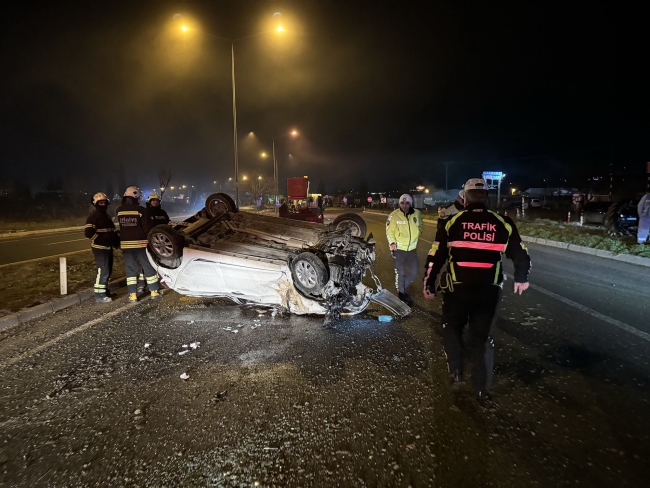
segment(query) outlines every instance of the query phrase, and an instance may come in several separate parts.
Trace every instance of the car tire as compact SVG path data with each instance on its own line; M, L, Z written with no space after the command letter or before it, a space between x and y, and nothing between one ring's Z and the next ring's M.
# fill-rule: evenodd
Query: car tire
M168 261L175 260L182 257L185 242L183 236L169 225L157 225L149 232L148 237L149 250L154 255L156 259Z
M328 275L325 263L315 254L308 252L302 252L292 261L291 266L293 281L296 288L303 293L307 295L318 295L322 290L328 280Z
M207 197L205 204L205 209L209 218L213 218L227 212L237 212L237 208L233 199L228 195L224 193L214 193Z
M620 219L620 213L633 213L636 209L636 207L632 201L624 200L617 203L613 203L608 209L604 218L604 225L606 230L612 235L627 236L631 236L635 234L633 227L625 225Z
M356 213L344 213L335 218L332 224L334 231L351 230L352 235L356 237L365 238L367 231L367 225L364 219Z

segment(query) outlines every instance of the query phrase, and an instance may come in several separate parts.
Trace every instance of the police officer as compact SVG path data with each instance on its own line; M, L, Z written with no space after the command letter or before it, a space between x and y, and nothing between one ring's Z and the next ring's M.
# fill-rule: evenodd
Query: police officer
M479 401L487 400L491 383L493 364L493 342L491 334L495 324L498 307L502 296L503 276L501 264L501 252L514 262L514 292L520 294L528 288L528 276L531 265L529 256L513 221L487 209L488 194L485 180L476 178L465 183L465 209L438 226L436 237L427 260L424 281L424 297L433 300L437 291L442 291L442 316L443 330L442 339L448 363L452 388L458 388L463 382L463 327L469 322L469 352L473 361L472 380L475 393Z
M128 293L130 302L137 302L137 286L139 266L143 269L145 278L151 294L151 298L155 299L161 296L158 291L160 287L156 272L150 263L146 255L148 233L153 226L153 222L147 210L140 205L141 191L137 186L130 186L125 190L121 205L117 210L117 218L120 225L120 241L126 272Z
M114 224L111 219L107 214L107 210L109 203L107 195L101 192L97 192L92 199L92 203L95 208L94 212L87 218L84 234L87 238L91 239L91 248L97 269L94 287L95 301L102 303L108 303L113 300L108 295L108 282L112 273L113 263L113 248L119 248L119 237Z
M439 209L439 218L441 219L448 218L464 209L464 190L460 190L457 197L454 202L450 206L445 209Z
M422 217L420 211L413 208L413 198L408 194L403 194L399 200L400 207L392 212L389 216L386 223L386 233L390 249L393 256L396 279L396 288L400 299L411 307L414 301L407 291L408 286L414 281L417 276L419 264L416 249L419 237L423 229Z

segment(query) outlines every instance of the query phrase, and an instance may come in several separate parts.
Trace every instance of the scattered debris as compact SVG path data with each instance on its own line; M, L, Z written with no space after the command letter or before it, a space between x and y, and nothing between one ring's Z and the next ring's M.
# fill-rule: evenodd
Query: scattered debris
M144 346L144 348L149 348L151 345L151 343L145 343Z
M188 344L183 344L182 347L184 348L188 348L189 347Z
M191 377L186 373L185 372L180 375L180 379L185 380L189 379Z
M142 413L141 409L137 409L134 411L134 415L137 416L141 415Z
M199 347L200 347L200 342L194 342L189 344L189 347L195 350L196 349Z
M381 322L391 322L392 320L392 316L388 315L382 315L378 316L378 321Z
M189 352L189 349L185 349L185 350L178 352L178 355L183 355Z

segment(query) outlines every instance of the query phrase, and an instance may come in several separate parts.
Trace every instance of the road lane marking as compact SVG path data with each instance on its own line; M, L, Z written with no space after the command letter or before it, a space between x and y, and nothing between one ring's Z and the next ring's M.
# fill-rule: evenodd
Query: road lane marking
M45 256L28 260L21 261L2 264L0 264L0 268L13 265L24 264L32 262L40 261L40 260L48 258L61 257L79 253L84 252L90 251L90 249L81 250L60 254L58 254Z
M85 323L56 337L45 343L18 356L0 363L0 368L5 368L43 351L56 344L62 340L66 339L79 332L81 332L105 320L110 318L135 305L134 303L129 303L111 312L104 314L98 318Z
M84 238L80 238L82 239L77 239L64 241L51 243L41 244L43 246L55 245L65 243L83 241L88 239Z
M587 307L541 287L533 284L529 284L529 287L546 295L586 313L607 323L632 334L647 341L650 341L650 334L641 331L636 328ZM514 278L511 274L507 274L509 278L514 280Z

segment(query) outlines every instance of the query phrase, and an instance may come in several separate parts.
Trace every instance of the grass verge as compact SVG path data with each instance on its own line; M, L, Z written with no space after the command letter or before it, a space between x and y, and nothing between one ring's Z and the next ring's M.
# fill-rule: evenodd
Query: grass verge
M60 290L59 257L52 257L31 262L0 267L0 317L61 297ZM66 256L67 261L68 295L93 287L96 269L92 254L90 250ZM120 251L115 251L113 277L125 276L123 261Z
M521 235L546 239L598 249L606 250L618 254L630 254L650 258L650 246L638 244L635 237L624 237L610 236L602 229L591 227L584 227L543 219L539 219L532 222L516 221L517 227Z
M437 213L421 211L422 216L423 220L430 221L437 221L438 217ZM371 208L367 209L367 211L368 212L380 213L388 215L389 214L394 210L390 209L380 209Z

